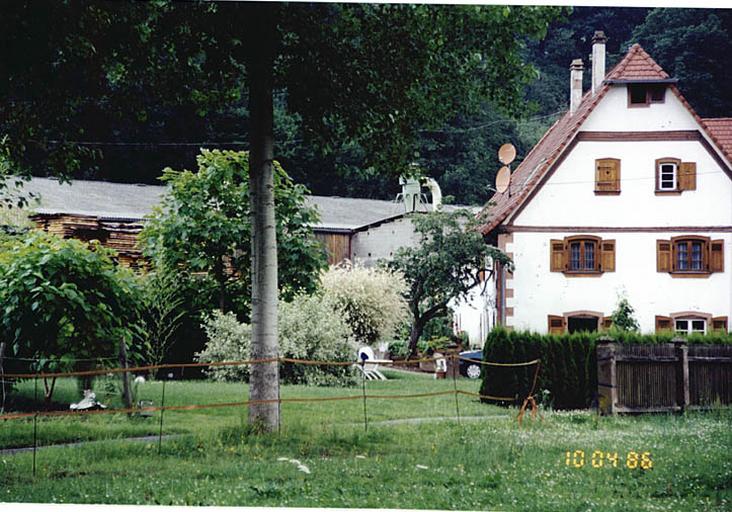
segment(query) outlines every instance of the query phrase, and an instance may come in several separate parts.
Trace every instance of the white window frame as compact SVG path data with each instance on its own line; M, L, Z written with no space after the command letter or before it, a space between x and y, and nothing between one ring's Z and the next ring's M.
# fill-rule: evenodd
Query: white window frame
M664 191L670 191L678 189L678 165L673 162L664 162L659 164L659 183L658 181L659 190ZM664 172L663 170L664 166L672 166L672 187L664 186L664 182L663 177Z
M687 335L692 334L707 334L708 327L708 323L706 319L700 318L686 317L673 318L674 324L674 331L679 334L683 334ZM703 322L703 330L696 329L692 326L694 322ZM679 322L685 322L686 326L682 328L679 327Z

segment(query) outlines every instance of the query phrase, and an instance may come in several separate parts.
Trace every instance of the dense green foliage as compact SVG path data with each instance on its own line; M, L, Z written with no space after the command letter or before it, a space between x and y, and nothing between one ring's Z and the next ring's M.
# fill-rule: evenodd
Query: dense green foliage
M116 357L121 339L131 344L139 323L138 304L139 291L130 272L115 265L112 260L112 253L99 246L91 246L77 240L64 240L50 234L34 231L25 236L4 241L0 253L0 338L7 341L9 350L5 356L38 359L31 369L39 371L66 371L80 368L75 359L88 359L92 364L96 358ZM130 350L132 355L138 352Z
M199 294L209 293L209 301L201 301L210 310L218 300L219 308L235 312L243 318L247 318L250 310L249 298L251 254L251 233L248 173L248 153L203 149L198 158L198 172L165 170L162 179L171 189L156 209L140 236L146 254L155 264L176 270L180 279L196 281ZM289 299L299 292L313 292L317 286L320 272L327 262L322 247L314 237L311 226L317 221L317 211L305 205L306 188L294 182L276 162L275 187L280 292L284 298Z
M206 146L245 147L249 129L247 50L258 45L246 28L252 13L246 3L102 2L40 4L20 0L3 6L0 31L4 40L0 92L0 133L8 134L7 147L16 171L55 172L81 177L102 177L125 181L153 181L163 166L190 167L200 140ZM520 111L522 86L533 78L533 70L521 56L525 41L544 37L547 25L563 8L524 6L459 6L271 3L277 22L278 42L274 76L276 157L300 180L304 179L319 193L355 192L370 195L391 194L363 178L398 173L402 164L418 156L415 135L419 129L439 129L446 119L477 112L488 102L495 107ZM457 165L450 171L465 176L465 166Z
M510 265L510 259L500 250L485 243L482 236L473 226L474 218L468 210L457 210L451 213L440 211L423 214L414 214L410 217L417 236L417 244L412 247L403 247L395 251L394 258L382 264L403 274L408 287L405 295L411 315L411 327L409 349L411 355L416 354L417 344L428 321L447 314L450 301L465 299L472 290L481 285L480 275L489 259Z
M595 333L583 332L561 335L545 335L528 332L517 332L496 328L488 334L483 351L483 360L494 362L522 362L541 358L541 365L535 395L540 396L543 390L548 390L552 407L560 409L576 409L590 407L597 393L597 371L596 348L598 338L608 336L620 343L667 343L675 336L670 333L645 335L630 331L611 330L606 333ZM530 393L536 366L518 367L501 367L485 366L482 373L481 394L504 397L516 397L517 402L522 400ZM713 333L706 335L694 335L686 337L688 343L721 344L732 344L732 335Z

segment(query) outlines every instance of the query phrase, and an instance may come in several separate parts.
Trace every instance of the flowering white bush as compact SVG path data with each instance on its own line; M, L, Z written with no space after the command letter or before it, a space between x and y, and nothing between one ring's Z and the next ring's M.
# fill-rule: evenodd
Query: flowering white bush
M407 286L401 273L381 268L368 268L358 265L347 264L330 268L322 277L322 285L325 296L332 300L348 324L359 344L372 344L376 342L393 338L396 330L408 319L408 308L404 296Z
M200 362L213 362L246 360L250 359L251 339L251 325L238 322L234 313L223 314L220 310L216 310L211 314L205 316L202 326L207 335L208 341L203 351L196 354L196 359ZM250 369L248 365L242 366L226 366L210 368L204 372L211 378L218 381L239 380L248 378Z
M328 361L355 361L357 345L347 324L337 312L332 301L321 295L306 296L301 294L291 303L279 302L279 343L281 356L291 358ZM250 359L251 337L251 326L237 322L235 314L216 311L206 319L203 326L208 338L205 349L196 355L198 361L205 362L243 360ZM280 366L281 379L287 383L315 385L350 385L356 381L351 367L337 366L314 366L288 363ZM248 379L250 366L232 367L211 367L206 373L211 378L219 381Z

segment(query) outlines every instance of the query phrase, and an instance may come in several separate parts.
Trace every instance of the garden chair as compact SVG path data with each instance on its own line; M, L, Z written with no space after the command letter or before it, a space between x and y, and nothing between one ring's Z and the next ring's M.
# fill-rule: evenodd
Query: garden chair
M366 379L371 380L388 380L379 370L379 366L376 360L373 349L371 347L365 346L358 350L358 360L359 362L354 365L361 371L362 371Z

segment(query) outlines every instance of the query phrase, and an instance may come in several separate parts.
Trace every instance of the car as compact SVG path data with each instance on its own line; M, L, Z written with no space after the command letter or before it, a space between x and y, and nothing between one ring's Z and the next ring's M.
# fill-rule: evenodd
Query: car
M483 357L482 350L471 350L458 353L461 358L459 361L459 370L460 374L471 379L478 379L481 374L481 362ZM468 362L466 359L472 360Z

